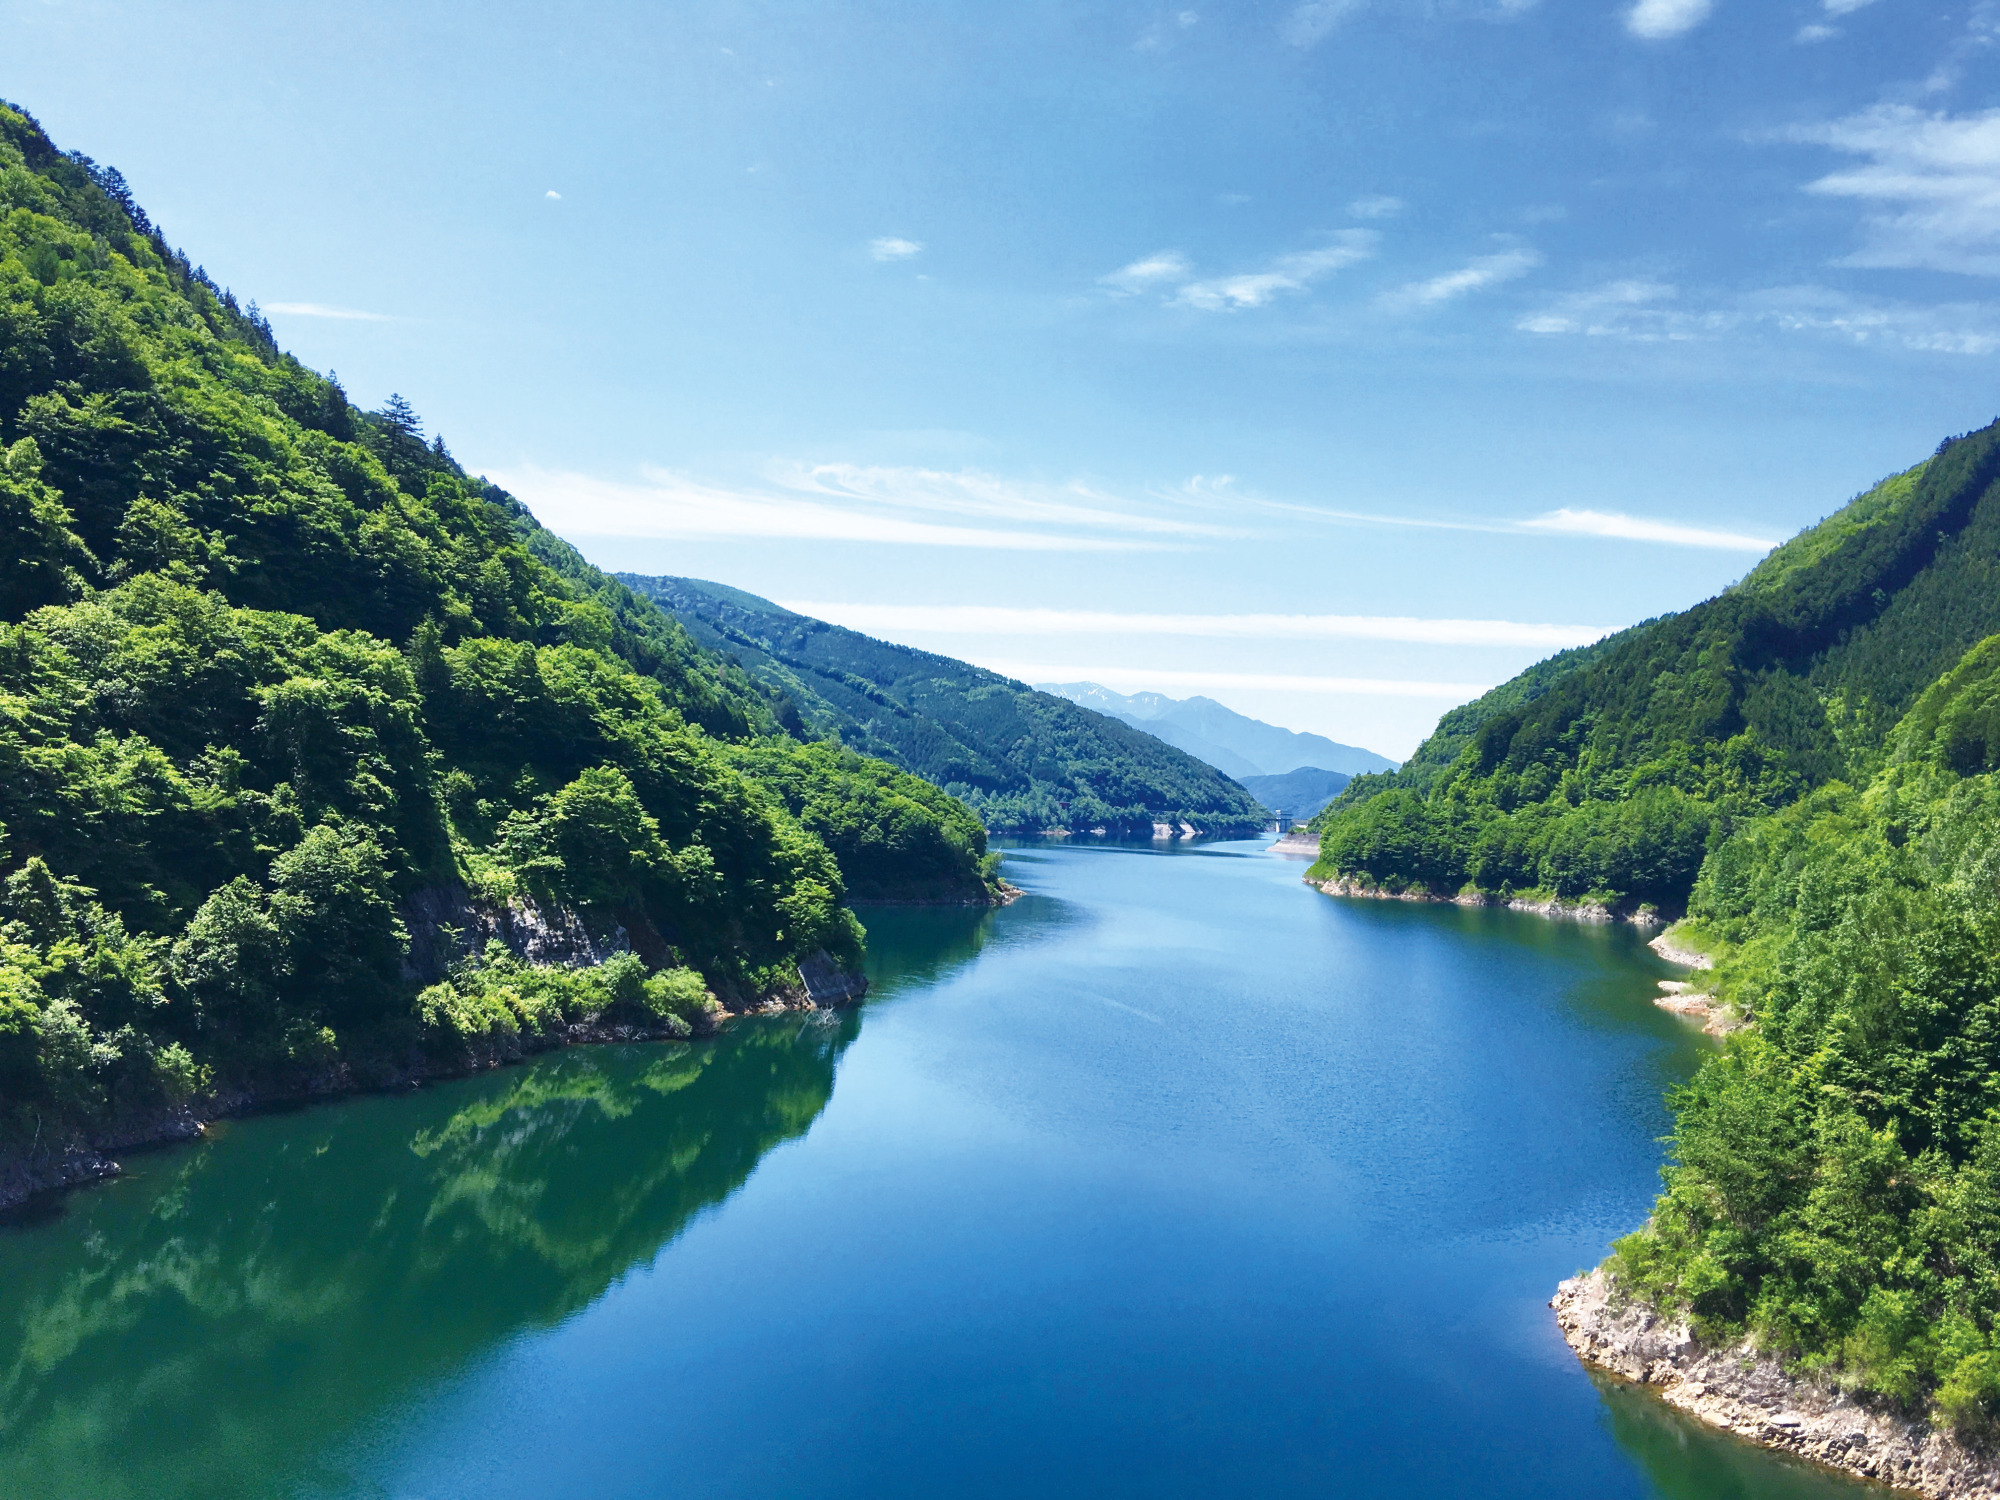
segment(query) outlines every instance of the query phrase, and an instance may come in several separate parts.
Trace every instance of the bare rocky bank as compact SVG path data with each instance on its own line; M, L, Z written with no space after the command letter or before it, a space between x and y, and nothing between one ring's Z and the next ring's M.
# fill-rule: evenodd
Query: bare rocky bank
M1665 925L1665 919L1648 907L1625 913L1597 902L1573 902L1556 899L1541 901L1495 896L1479 892L1464 892L1448 897L1421 890L1392 891L1339 876L1326 880L1314 880L1308 874L1307 883L1332 896L1478 907L1496 906L1555 919L1602 923L1625 921L1647 930Z
M1620 1377L1647 1386L1669 1404L1709 1424L1756 1443L1937 1500L1989 1500L2000 1495L2000 1453L1887 1407L1861 1401L1830 1383L1788 1372L1781 1362L1745 1343L1719 1348L1697 1342L1686 1322L1667 1318L1642 1303L1618 1298L1602 1268L1561 1283L1551 1304L1565 1338L1580 1359Z

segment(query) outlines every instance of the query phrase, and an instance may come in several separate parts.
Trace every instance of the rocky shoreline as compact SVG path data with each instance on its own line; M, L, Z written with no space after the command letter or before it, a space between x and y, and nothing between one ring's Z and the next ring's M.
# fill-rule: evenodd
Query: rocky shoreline
M1478 907L1496 906L1553 919L1597 923L1628 922L1643 929L1665 926L1666 919L1648 907L1625 913L1598 902L1569 902L1554 898L1544 901L1500 897L1480 892L1463 892L1449 897L1422 890L1395 892L1342 877L1316 881L1308 874L1306 882L1326 894L1334 896Z
M1588 1364L1649 1388L1671 1406L1749 1441L1936 1500L2000 1500L2000 1454L1888 1406L1860 1401L1831 1383L1787 1372L1781 1362L1746 1342L1722 1348L1697 1342L1686 1322L1667 1318L1646 1305L1618 1298L1602 1268L1561 1283L1551 1304L1569 1347Z

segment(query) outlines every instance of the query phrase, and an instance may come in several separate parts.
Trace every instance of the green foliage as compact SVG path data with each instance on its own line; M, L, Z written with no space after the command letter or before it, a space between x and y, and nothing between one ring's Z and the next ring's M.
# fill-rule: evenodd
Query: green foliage
M623 582L670 608L701 642L739 664L771 697L778 721L796 735L836 739L851 749L894 763L963 800L995 832L1029 832L1045 829L1149 831L1156 821L1186 821L1211 832L1262 827L1264 812L1254 798L1221 773L1155 738L1122 723L964 662L891 644L803 616L741 591L692 579L621 575Z
M1313 874L1450 893L1468 884L1500 895L1527 887L1679 909L1687 900L1703 857L1739 827L1836 781L1864 779L1884 760L1888 732L1929 685L1975 643L2000 627L2000 424L1946 443L1932 459L1887 481L1774 553L1735 588L1682 614L1664 617L1548 661L1448 716L1402 770L1358 778L1314 820L1323 852ZM1962 704L1952 751L1968 765L2000 747L2000 715Z
M1636 1294L1686 1308L1715 1333L1750 1330L1768 1345L1859 1388L1938 1411L1959 1426L1986 1427L2000 1413L2000 776L1963 746L1988 711L2000 637L1977 645L1926 693L1889 738L1894 758L1861 792L1836 783L1737 831L1710 854L1693 889L1689 921L1719 954L1716 988L1756 1023L1679 1092L1666 1189L1647 1228L1619 1243L1611 1269Z
M793 816L833 852L856 899L986 902L997 893L998 883L987 857L985 828L968 806L915 775L826 742L800 747L769 743L731 748L730 761L760 785L772 791Z
M740 669L706 652L661 608L588 565L502 491L461 469L400 397L374 415L278 349L265 322L165 243L114 173L57 151L29 118L0 105L0 956L0 1138L172 1102L211 1086L296 1087L334 1076L393 1076L416 1046L457 1061L561 1041L569 1025L602 1015L683 1027L706 1013L710 989L744 1000L796 985L798 960L820 951L854 965L862 939L828 835L878 889L904 854L921 861L904 888L981 889L983 833L967 808L889 768L785 742L773 698ZM597 932L623 925L659 972L631 956L586 975L488 953L420 992L403 915L420 891L457 885L568 910Z

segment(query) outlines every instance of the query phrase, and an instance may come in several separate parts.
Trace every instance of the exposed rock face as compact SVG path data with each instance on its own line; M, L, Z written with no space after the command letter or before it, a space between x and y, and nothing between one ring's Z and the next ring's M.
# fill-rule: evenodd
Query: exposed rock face
M1788 1373L1778 1360L1745 1343L1719 1349L1696 1342L1686 1322L1664 1317L1647 1305L1617 1298L1602 1269L1561 1283L1551 1303L1566 1341L1581 1358L1614 1374L1651 1387L1669 1404L1748 1440L1940 1500L1992 1500L2000 1495L2000 1455L1889 1407L1865 1403L1829 1383Z
M1328 895L1471 906L1504 906L1508 909L1555 919L1603 923L1626 921L1643 928L1661 925L1664 919L1648 907L1624 914L1597 902L1570 902L1557 899L1540 902L1491 896L1478 892L1464 892L1451 896L1442 896L1423 890L1391 891L1343 877L1320 881L1308 879L1308 883Z
M1268 852L1281 855L1317 857L1319 850L1318 835L1299 827L1286 833L1270 846Z
M1673 942L1670 933L1663 933L1651 940L1649 945L1657 955L1668 962L1692 969L1705 970L1713 967L1713 959L1707 955L1679 946Z
M490 940L499 939L514 955L532 964L562 967L583 967L597 964L633 946L624 925L613 922L608 933L593 933L576 912L563 908L545 910L527 896L517 896L502 904L478 900L461 883L420 888L405 899L398 910L410 934L410 946L404 962L404 979L427 984L443 978L449 965L461 956L482 951Z
M812 1005L819 1008L838 1008L857 1003L866 995L867 980L863 974L840 970L822 949L802 961L799 966L800 980L806 996Z

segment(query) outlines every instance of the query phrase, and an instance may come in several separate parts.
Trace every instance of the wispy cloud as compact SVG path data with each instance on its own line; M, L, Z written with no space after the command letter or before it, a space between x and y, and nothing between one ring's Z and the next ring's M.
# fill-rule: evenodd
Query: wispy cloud
M264 305L263 309L265 313L350 321L391 321L389 315L308 302L277 302Z
M1840 35L1840 29L1826 25L1809 23L1800 27L1795 36L1795 41L1802 44L1811 44L1831 39Z
M1700 320L1671 305L1680 294L1674 285L1641 278L1627 278L1564 295L1542 311L1526 316L1515 325L1522 331L1546 335L1568 334L1635 339L1666 339L1695 337L1700 329Z
M1690 341L1763 330L1832 337L1860 345L1949 355L1982 356L2000 352L2000 307L1984 302L1914 303L1862 298L1835 289L1809 285L1767 288L1736 294L1709 307L1684 307L1678 287L1641 278L1615 281L1565 295L1514 325L1522 332L1546 336L1573 335L1637 342Z
M1874 208L1865 220L1869 241L1842 263L1854 266L1927 269L1990 275L2000 274L2000 108L1961 116L1923 111L1906 105L1882 105L1827 123L1795 127L1785 137L1803 143L1823 145L1865 159L1864 164L1814 180L1807 189L1821 195L1856 199Z
M1831 15L1843 15L1850 14L1863 8L1867 5L1873 3L1873 0L1823 0L1825 10Z
M1523 247L1479 257L1458 270L1407 285L1385 295L1383 302L1389 306L1416 308L1435 306L1519 277L1541 264L1544 258L1536 251Z
M1114 496L1079 481L1049 484L1013 480L971 469L952 470L830 462L773 464L768 472L773 482L787 491L825 501L878 509L910 511L932 516L958 516L1180 537L1217 537L1242 535L1234 528L1159 516L1131 508Z
M1143 257L1099 279L1100 283L1118 293L1129 295L1165 286L1177 285L1189 279L1192 273L1189 264L1179 252L1167 250Z
M1153 551L1244 534L1229 525L1157 514L1079 482L1052 484L1005 479L976 471L827 463L780 463L770 465L760 482L718 483L663 469L645 469L637 483L527 466L491 477L521 497L544 523L560 534L652 538L737 537L1071 552Z
M1627 29L1634 35L1649 40L1665 39L1681 35L1694 28L1707 18L1712 8L1712 0L1639 0L1626 14Z
M924 246L921 242L899 237L881 237L871 241L869 247L871 257L878 262L889 262L910 259L922 252Z
M1616 513L1562 508L1521 523L1522 529L1712 549L1764 553L1777 544L1772 540L1729 531L1708 529Z
M1348 204L1348 213L1353 217L1373 220L1390 218L1399 215L1406 206L1402 199L1387 195L1374 195L1356 199Z
M1283 293L1302 292L1318 280L1371 257L1379 236L1368 230L1342 230L1333 235L1333 243L1319 249L1280 256L1261 271L1183 282L1173 300L1177 304L1209 311L1235 310L1261 307Z
M1290 11L1278 28L1280 37L1286 44L1297 47L1311 47L1323 40L1344 20L1364 7L1365 0L1305 0Z
M1035 663L985 658L978 664L1024 683L1066 683L1089 681L1118 690L1199 689L1217 690L1256 689L1327 695L1440 699L1467 702L1489 691L1492 684L1303 675L1187 670L1158 670L1140 667Z
M1440 645L1560 649L1600 640L1612 627L1469 619L1281 614L1165 614L970 605L933 606L785 600L788 609L871 634L916 633L1019 636L1153 636L1241 639L1362 640Z

